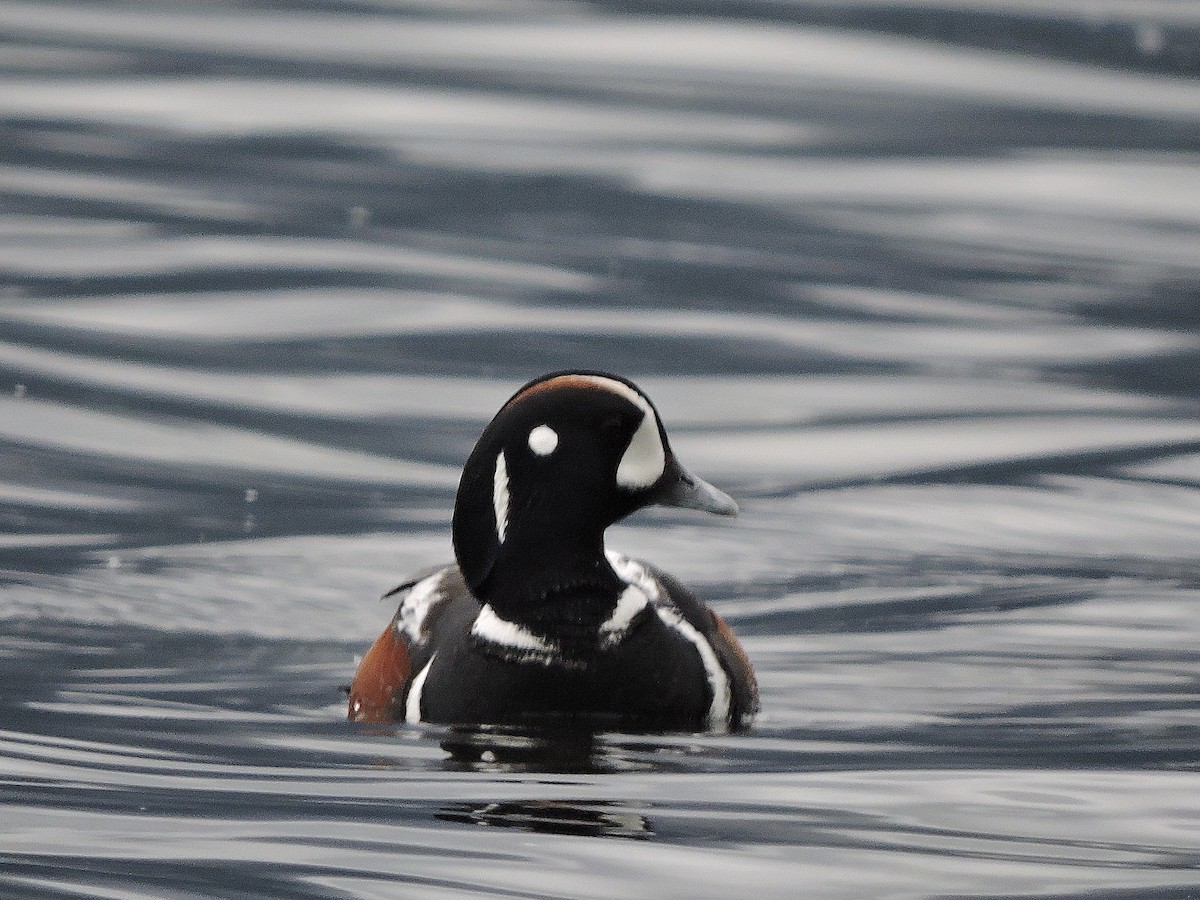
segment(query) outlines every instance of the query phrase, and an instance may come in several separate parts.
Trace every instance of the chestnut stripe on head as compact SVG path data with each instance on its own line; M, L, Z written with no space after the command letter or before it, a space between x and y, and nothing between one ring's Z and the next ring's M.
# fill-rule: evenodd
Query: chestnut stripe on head
M528 397L541 392L549 390L572 388L595 389L602 386L596 382L619 383L604 377L585 374L562 374L533 383L515 395L503 407L507 408Z

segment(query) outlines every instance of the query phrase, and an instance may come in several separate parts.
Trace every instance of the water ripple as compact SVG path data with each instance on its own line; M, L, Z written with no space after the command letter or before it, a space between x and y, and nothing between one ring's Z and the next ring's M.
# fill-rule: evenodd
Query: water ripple
M935 898L1192 898L1200 882L1197 810L1200 482L1197 146L1199 13L1187 5L1105 0L1102 15L1017 1L726 5L719 15L670 3L480 2L181 4L0 4L0 895L19 897L385 898L398 896ZM743 515L728 522L651 509L610 530L611 545L654 561L695 587L741 634L762 686L764 711L750 735L584 735L347 724L343 685L393 610L376 599L407 574L450 559L449 522L459 468L483 425L514 388L541 371L580 367L622 371L650 391L684 463L737 495Z

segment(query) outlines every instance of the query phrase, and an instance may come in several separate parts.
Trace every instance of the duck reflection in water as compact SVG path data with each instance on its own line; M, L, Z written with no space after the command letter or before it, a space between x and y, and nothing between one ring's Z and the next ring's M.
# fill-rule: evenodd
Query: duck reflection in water
M638 762L621 746L591 731L565 728L528 729L504 728L455 728L441 742L449 767L469 770L590 774L651 767L646 761ZM654 832L649 818L617 801L594 799L540 799L449 803L441 808L436 817L449 822L521 829L535 832L589 836L651 837Z
M625 837L646 838L654 836L650 821L640 814L621 809L618 804L604 801L529 800L496 802L477 805L468 803L453 804L443 808L437 815L438 819L450 822L522 829L535 832L581 836Z

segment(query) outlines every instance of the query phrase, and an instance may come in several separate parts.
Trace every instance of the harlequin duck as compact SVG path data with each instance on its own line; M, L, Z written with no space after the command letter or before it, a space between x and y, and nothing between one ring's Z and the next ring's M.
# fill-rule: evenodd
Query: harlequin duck
M486 426L463 471L453 513L452 534L457 563L420 575L386 595L400 598L396 616L360 662L350 690L349 718L359 722L427 722L470 725L564 726L631 731L735 730L746 726L759 706L755 676L745 653L725 622L677 581L649 565L605 549L604 529L637 509L653 504L693 508L721 515L737 514L732 498L686 471L673 455L654 405L634 384L618 376L590 371L549 374L523 386Z

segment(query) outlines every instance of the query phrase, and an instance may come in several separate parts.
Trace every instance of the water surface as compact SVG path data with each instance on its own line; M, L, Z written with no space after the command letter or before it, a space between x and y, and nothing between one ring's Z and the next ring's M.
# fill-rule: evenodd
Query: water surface
M443 3L5 3L0 12L0 897L352 898L429 897L1200 898L1200 305L1200 17L1187 5L1116 0L1088 13L1011 0L936 3ZM482 426L513 389L540 372L581 366L632 376L655 398L682 460L738 498L744 513L732 522L647 510L610 531L610 545L657 562L697 588L739 632L761 678L764 712L750 735L517 736L347 725L340 688L391 611L375 599L409 573L449 558L448 524L459 469Z

